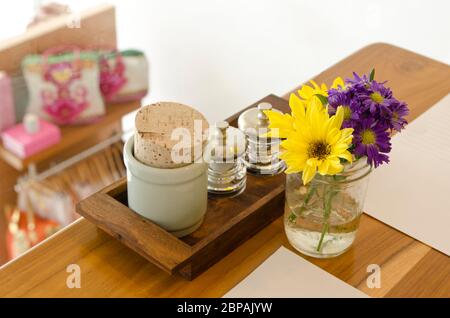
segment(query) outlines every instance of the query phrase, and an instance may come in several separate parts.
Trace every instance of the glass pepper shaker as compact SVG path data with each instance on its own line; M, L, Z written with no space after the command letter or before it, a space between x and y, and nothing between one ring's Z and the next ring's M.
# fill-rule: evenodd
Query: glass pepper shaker
M217 122L210 135L210 140L209 144L210 150L210 159L208 173L208 192L213 195L221 195L234 196L243 192L246 185L246 167L243 161L243 157L246 147L246 142L245 135L239 129L229 126L229 122L224 121Z
M247 148L244 157L244 161L248 172L255 175L277 175L285 170L285 163L278 158L280 151L281 140L278 138L272 138L264 136L269 132L269 122L268 118L264 113L265 110L271 110L282 113L278 110L273 108L271 104L266 102L262 102L256 107L248 110L241 114L238 120L239 129L245 133L247 140Z

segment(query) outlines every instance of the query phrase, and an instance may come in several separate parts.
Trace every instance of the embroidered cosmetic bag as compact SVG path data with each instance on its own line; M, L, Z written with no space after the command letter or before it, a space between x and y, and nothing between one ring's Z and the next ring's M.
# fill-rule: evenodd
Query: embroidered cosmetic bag
M100 67L100 87L105 101L112 103L118 103L139 100L146 96L148 92L149 80L149 67L147 59L143 52L136 50L126 50L120 52L113 50L107 51L100 51L100 57L99 61Z
M48 50L41 55L30 55L25 58L22 64L23 71L29 94L29 100L27 112L36 114L40 117L61 125L90 123L105 113L105 108L100 89L99 53L92 51L83 51L76 47L60 47Z

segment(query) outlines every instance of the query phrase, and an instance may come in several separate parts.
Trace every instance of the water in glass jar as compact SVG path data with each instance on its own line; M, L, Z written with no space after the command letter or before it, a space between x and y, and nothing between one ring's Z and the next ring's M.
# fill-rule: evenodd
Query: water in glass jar
M337 256L345 252L352 244L355 238L360 219L360 213L353 213L359 209L355 201L346 200L345 206L335 205L331 210L328 222L324 223L323 216L323 209L318 206L311 206L306 209L302 208L302 203L292 207L286 201L285 210L285 232L290 243L298 250L304 254L318 258L328 258ZM321 235L324 231L324 227L326 227L325 235Z

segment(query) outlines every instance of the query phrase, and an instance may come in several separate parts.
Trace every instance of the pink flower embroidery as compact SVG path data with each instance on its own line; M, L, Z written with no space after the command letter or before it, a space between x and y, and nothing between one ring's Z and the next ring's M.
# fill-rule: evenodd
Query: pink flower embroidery
M50 91L46 90L42 91L41 96L43 104L43 109L53 120L59 124L70 124L76 121L80 115L89 105L87 101L87 91L85 87L79 85L72 94L69 88L74 80L81 77L79 72L74 72L73 68L71 63L61 63L49 66L44 76L46 80L54 84L57 88L57 92L56 96Z
M118 58L115 62L115 66L112 70L108 60L103 57L100 61L100 69L101 67L100 76L100 87L102 94L107 101L111 101L114 97L126 83L127 81L124 74L125 72L125 66L122 60Z
M79 116L88 106L87 102L78 103L72 99L60 99L58 98L51 104L44 105L44 111L48 114L58 123L63 125L73 123Z

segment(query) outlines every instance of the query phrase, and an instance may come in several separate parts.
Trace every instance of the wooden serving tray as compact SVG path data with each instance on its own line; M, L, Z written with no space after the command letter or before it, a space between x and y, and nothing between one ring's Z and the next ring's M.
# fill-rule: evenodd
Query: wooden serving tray
M77 204L77 212L163 270L171 274L178 274L186 279L191 280L200 274L266 226L283 214L285 174L269 177L247 176L247 187L241 195L233 198L209 198L205 219L200 228L188 236L181 238L177 238L157 225L128 208L127 203L127 184L125 178ZM251 106L252 107L263 101L270 102L274 107L286 112L288 108L287 101L273 95L270 95ZM239 113L228 119L231 125L235 125Z

